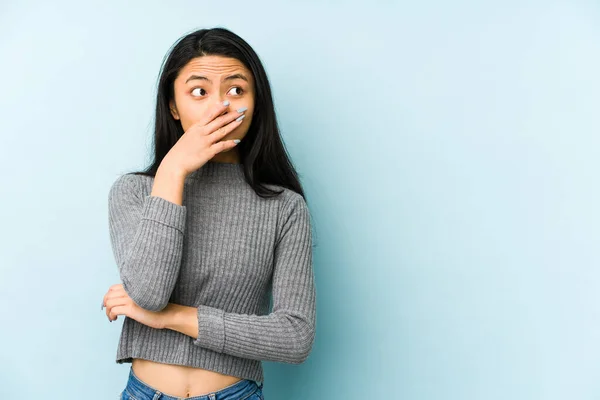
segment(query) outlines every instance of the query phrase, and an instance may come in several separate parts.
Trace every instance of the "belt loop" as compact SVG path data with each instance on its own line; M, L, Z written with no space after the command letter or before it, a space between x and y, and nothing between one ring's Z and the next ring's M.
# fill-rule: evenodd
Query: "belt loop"
M159 400L162 395L162 393L161 392L157 390L154 395L153 398L153 400Z

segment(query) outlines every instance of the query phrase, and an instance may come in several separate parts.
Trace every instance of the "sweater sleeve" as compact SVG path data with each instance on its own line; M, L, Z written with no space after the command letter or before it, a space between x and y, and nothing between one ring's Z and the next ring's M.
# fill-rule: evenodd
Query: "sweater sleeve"
M244 358L300 364L306 360L311 350L315 335L316 311L316 297L313 271L312 248L312 237L309 210L303 197L298 194L288 201L283 216L283 223L275 247L272 291L273 301L273 309L269 315L253 315L225 312L224 310L204 305L198 306L198 337L194 340L194 344L218 352Z
M119 177L109 190L108 200L109 230L112 249L124 289L136 304L145 309L152 311L160 311L167 305L179 274L182 256L182 250L186 216L186 207L157 196L145 195L139 188L138 175L126 174Z

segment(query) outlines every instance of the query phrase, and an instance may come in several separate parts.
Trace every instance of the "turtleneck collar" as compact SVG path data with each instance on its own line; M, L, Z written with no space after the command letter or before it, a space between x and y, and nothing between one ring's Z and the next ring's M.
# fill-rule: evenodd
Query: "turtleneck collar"
M244 170L244 165L241 163L232 163L208 161L200 168L188 174L187 178L194 179L209 179L213 181L217 180L230 181L245 181Z

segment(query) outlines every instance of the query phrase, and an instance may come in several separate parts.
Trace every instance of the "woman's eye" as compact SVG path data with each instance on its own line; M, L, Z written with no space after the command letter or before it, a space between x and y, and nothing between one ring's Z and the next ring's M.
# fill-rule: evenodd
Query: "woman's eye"
M195 92L198 93L198 91L204 91L204 89L200 88L194 88L191 93L193 93L191 94L195 96L198 95L200 94L194 94Z
M240 95L243 91L243 89L239 87L233 87L232 90L235 89L237 89L241 92L239 93Z
M203 88L197 87L199 88L194 88L191 92L191 94L195 97L202 97L206 92ZM243 89L239 87L234 87L230 90L237 89L240 93L236 94L239 95L242 93L243 93Z

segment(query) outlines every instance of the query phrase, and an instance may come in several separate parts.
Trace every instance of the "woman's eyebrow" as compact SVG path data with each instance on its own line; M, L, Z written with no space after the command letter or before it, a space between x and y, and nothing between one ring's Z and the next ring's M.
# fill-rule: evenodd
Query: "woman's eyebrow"
M227 81L237 79L241 79L247 82L248 82L248 80L245 75L238 73L226 77L223 81ZM191 80L205 80L212 84L211 80L204 76L198 75L190 75L192 76L188 77L185 83L187 83Z

